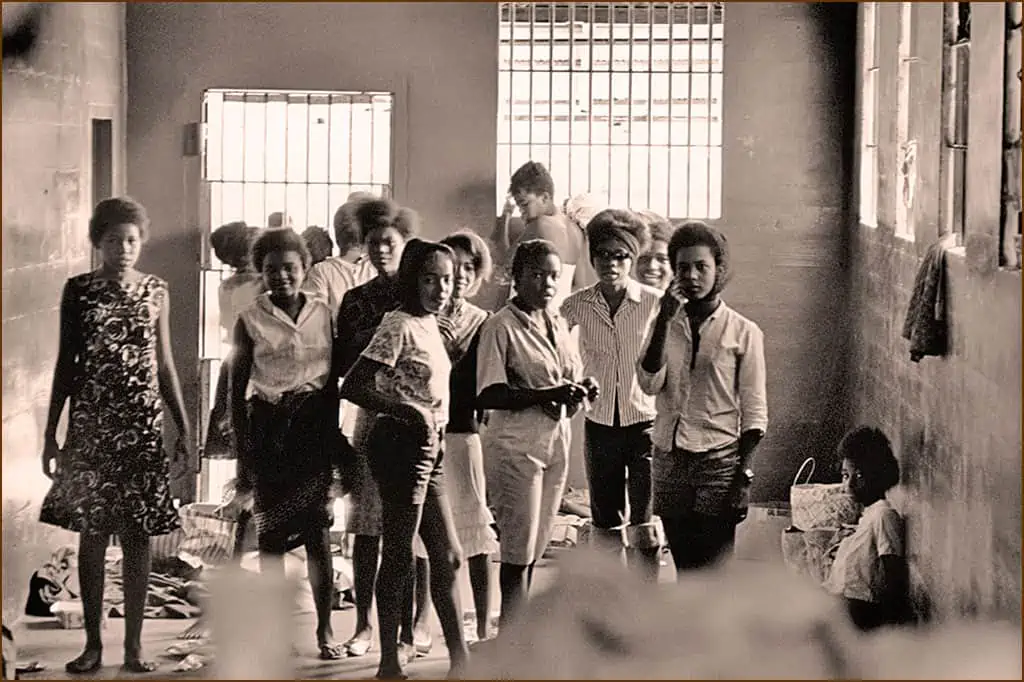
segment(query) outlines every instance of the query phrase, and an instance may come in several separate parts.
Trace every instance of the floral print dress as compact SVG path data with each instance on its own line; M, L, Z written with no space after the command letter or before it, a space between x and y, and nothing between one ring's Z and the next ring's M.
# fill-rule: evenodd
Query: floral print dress
M133 282L120 282L99 277L96 273L85 273L67 281L67 296L72 305L70 320L77 358L75 385L70 402L69 428L56 484L60 504L64 507L58 525L75 532L93 534L138 534L149 536L166 534L181 526L170 490L169 463L164 451L162 434L163 408L159 387L157 351L159 318L168 296L167 284L156 276L142 274ZM48 516L44 503L43 518Z

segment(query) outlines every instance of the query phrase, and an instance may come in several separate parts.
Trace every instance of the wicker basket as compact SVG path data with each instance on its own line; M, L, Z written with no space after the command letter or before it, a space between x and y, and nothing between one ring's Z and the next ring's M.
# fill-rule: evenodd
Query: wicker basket
M797 473L790 491L790 497L793 526L801 530L807 530L823 528L839 528L845 524L856 524L861 511L859 506L842 483L832 484L810 483L815 469L815 460L809 457L803 463ZM803 483L799 483L808 465L810 469Z

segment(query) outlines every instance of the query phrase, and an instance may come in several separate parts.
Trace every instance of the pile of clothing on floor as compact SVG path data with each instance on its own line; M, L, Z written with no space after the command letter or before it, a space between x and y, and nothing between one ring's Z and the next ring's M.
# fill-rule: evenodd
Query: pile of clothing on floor
M588 541L590 524L589 497L587 490L578 490L567 486L559 511L553 526L549 552L585 545Z
M213 505L194 504L181 507L183 528L169 535L153 538L152 563L144 617L158 619L189 619L199 617L208 594L207 583L212 573L228 562L229 557L223 546L233 544L233 524L213 516ZM57 549L45 563L32 574L25 615L37 617L56 616L54 604L80 604L77 548L64 546ZM106 616L118 618L125 616L122 575L123 552L119 546L110 546L106 551L104 600ZM348 608L351 604L352 570L348 559L340 556L340 548L334 547L335 608ZM305 553L301 548L287 555L290 574L305 578ZM241 557L242 570L259 571L257 553L252 550ZM312 596L308 589L300 590L299 612L313 612Z
M144 617L180 619L196 618L201 612L201 604L206 592L200 577L201 570L175 558L154 563L153 570L150 574ZM57 549L45 563L32 574L25 612L27 616L48 617L55 615L54 604L80 602L77 549L71 546L64 546ZM124 600L122 576L122 550L117 547L108 547L105 559L104 605L107 617L124 617Z

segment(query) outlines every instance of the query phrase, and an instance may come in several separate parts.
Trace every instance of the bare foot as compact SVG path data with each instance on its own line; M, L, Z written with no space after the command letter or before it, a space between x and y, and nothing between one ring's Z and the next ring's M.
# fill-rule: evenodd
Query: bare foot
M201 618L194 623L178 635L178 639L185 640L193 640L208 639L210 636L210 630L204 619Z
M371 650L373 639L373 627L367 627L358 631L343 645L349 657L357 657L365 655Z
M87 648L76 658L66 664L65 669L67 673L75 675L88 674L99 670L102 666L102 649L91 649Z

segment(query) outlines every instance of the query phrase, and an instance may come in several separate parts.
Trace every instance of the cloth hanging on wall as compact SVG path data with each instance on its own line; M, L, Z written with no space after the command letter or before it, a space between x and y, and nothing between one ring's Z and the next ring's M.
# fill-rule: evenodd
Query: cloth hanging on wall
M912 362L918 362L925 356L944 356L948 350L948 324L945 263L947 250L952 244L954 235L947 235L929 247L917 273L910 302L903 327L902 336L910 342L910 353Z

